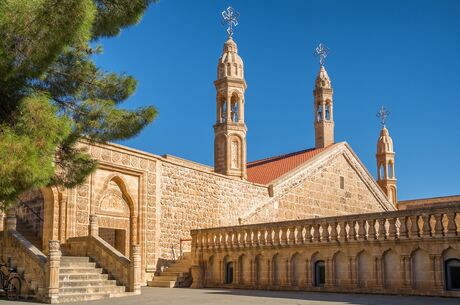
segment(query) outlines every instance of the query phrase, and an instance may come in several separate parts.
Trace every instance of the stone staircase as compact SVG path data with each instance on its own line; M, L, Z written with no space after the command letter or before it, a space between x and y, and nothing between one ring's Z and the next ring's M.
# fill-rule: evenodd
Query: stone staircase
M148 287L164 287L168 288L181 287L189 287L191 283L190 271L191 263L191 252L184 252L182 257L177 261L167 268L157 276L155 276L153 280L148 282Z
M80 301L96 300L106 298L126 296L130 295L131 293L126 292L126 286L117 286L116 280L110 279L110 275L103 273L103 269L97 267L95 262L92 262L89 257L82 257L62 256L61 261L59 279L59 293L60 291L59 302L62 303Z
M23 222L18 219L17 221L17 225L16 230L27 240L33 245L42 251L42 243L41 239L37 236L30 225L25 222Z

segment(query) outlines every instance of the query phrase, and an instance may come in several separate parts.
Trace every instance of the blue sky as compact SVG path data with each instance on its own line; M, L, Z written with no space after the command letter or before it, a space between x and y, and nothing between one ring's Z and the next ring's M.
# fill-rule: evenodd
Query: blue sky
M273 1L163 0L149 8L141 23L122 32L120 36L102 41L105 53L97 58L98 64L105 69L134 75L139 82L138 91L123 105L129 109L152 104L160 111L157 120L137 137L120 143L159 155L170 154L209 165L213 164L213 124L215 120L215 91L216 65L226 38L225 28L220 22L220 12L231 4L241 15L234 37L245 64L245 75L247 83L245 117L248 128L248 161L314 147L312 88L318 69L318 60L312 56L315 46L322 41L331 49L326 65L334 90L335 141L347 141L374 176L376 172L375 154L380 125L375 115L382 103L392 112L387 125L395 145L399 199L403 199L460 194L460 97L460 1L451 0L377 1Z

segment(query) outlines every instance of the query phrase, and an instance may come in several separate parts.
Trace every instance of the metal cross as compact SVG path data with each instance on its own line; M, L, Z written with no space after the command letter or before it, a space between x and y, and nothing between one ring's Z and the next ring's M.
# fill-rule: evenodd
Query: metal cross
M223 20L221 21L223 25L224 24L228 23L227 32L230 38L233 34L234 32L232 27L236 27L238 24L238 20L240 13L236 11L231 7L229 6L226 10L222 11L222 16Z
M320 66L324 66L325 60L328 54L329 50L325 44L321 43L316 47L314 54L315 57L319 57L320 61Z
M376 115L379 119L380 118L382 126L385 127L387 118L390 114L390 112L382 106L381 107L379 111Z

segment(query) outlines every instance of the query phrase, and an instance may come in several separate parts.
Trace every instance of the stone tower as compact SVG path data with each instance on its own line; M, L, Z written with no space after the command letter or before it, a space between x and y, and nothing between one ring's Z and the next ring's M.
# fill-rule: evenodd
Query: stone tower
M216 122L214 126L215 137L214 148L214 166L215 172L226 175L239 177L246 180L246 134L247 130L244 119L244 94L247 86L244 77L244 67L243 62L237 51L237 46L230 35L224 45L223 52L218 62L217 79L214 83L216 88Z
M315 146L317 148L322 148L334 143L334 131L333 108L333 91L330 79L323 65L322 64L315 82L315 88L313 92L314 98L314 108Z
M378 177L377 182L388 198L391 203L396 206L397 202L397 194L396 179L394 167L394 162L395 154L393 148L393 142L385 125L383 125L377 145L377 152L376 157L377 161Z

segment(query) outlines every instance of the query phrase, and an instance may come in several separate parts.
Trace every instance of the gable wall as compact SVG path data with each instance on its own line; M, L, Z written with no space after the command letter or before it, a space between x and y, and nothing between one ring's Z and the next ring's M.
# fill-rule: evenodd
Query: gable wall
M304 178L301 175L298 180L288 188L283 189L276 200L271 204L263 209L261 209L246 219L245 223L256 223L265 221L266 218L272 216L271 221L277 221L352 214L380 211L384 210L378 201L348 161L343 154L338 154L326 162L314 173ZM344 189L340 189L340 177L344 176Z

